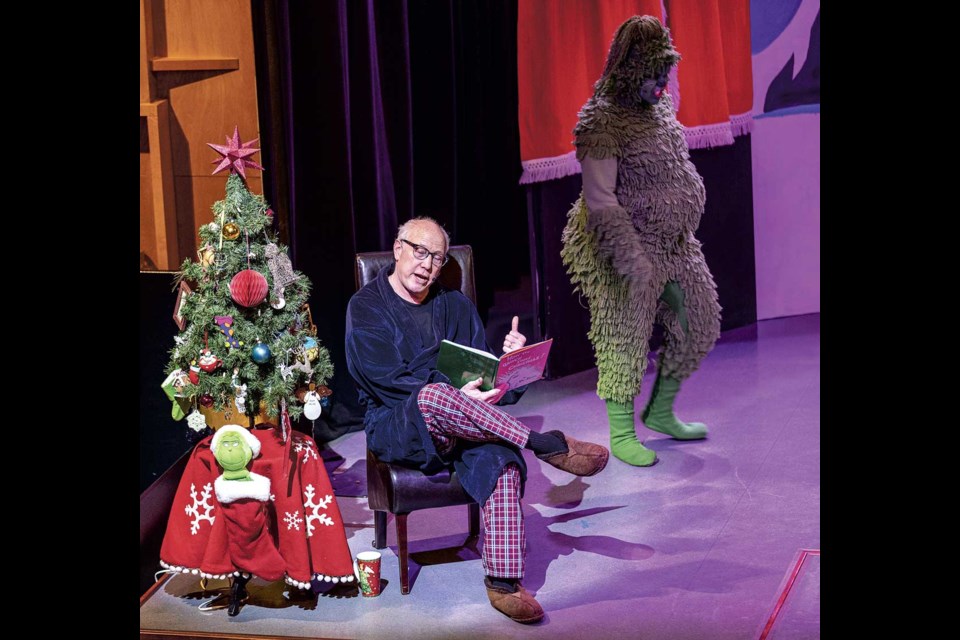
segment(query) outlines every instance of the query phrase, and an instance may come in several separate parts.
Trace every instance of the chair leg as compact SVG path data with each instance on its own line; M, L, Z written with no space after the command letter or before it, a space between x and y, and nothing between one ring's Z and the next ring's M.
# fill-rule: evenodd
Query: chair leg
M478 503L473 502L468 504L468 512L469 534L470 537L477 537L479 534L480 512L480 507Z
M395 514L395 519L397 534L401 588L401 594L406 595L410 593L409 577L407 537L407 518L408 514Z
M375 536L373 542L373 548L382 549L386 547L387 511L375 511Z

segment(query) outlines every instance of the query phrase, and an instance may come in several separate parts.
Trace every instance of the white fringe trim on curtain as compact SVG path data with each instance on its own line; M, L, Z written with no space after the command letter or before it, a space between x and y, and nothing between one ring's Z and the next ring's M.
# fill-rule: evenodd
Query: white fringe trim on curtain
M690 149L709 148L733 144L735 136L749 134L752 130L753 116L752 111L730 116L729 122L685 128L683 133ZM522 161L523 172L519 184L528 184L561 178L581 173L581 167L576 158L576 150L560 156Z
M730 120L733 134L735 137L738 136L748 134L752 131L753 115L752 110L747 112L730 116Z
M581 173L581 167L579 162L576 158L575 150L561 156L535 159L522 161L523 172L519 184L527 184L560 178Z
M753 116L751 111L739 114L731 115L728 122L685 128L684 133L688 146L692 149L709 148L733 144L735 136L749 134L752 130Z
M730 122L724 122L722 123L712 124L686 128L684 130L684 135L688 145L692 149L708 148L733 144L733 135Z

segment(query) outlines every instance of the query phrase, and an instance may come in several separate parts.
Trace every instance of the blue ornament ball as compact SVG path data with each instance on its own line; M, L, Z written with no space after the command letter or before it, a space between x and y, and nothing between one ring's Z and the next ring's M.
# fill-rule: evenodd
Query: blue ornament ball
M261 342L255 345L252 350L252 357L253 361L259 364L263 364L269 362L272 356L269 346Z

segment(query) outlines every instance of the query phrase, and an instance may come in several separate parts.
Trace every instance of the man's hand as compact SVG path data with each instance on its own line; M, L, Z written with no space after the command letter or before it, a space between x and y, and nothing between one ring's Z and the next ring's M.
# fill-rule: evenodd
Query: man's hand
M482 383L482 377L467 383L460 390L467 396L485 402L492 404L498 401L505 391L498 388L494 388L488 391L481 391L479 388Z
M526 342L526 337L518 331L518 326L519 320L518 316L514 316L512 320L512 328L505 338L503 346L503 353L507 353L522 348Z

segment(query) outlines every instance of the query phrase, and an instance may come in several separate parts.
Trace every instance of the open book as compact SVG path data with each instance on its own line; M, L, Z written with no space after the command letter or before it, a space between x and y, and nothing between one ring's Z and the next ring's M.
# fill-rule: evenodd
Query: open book
M499 358L487 352L458 344L444 339L440 347L437 364L437 369L449 377L453 385L459 388L479 377L483 379L480 389L485 392L495 387L507 391L542 378L553 338L545 341L524 347L503 355Z

